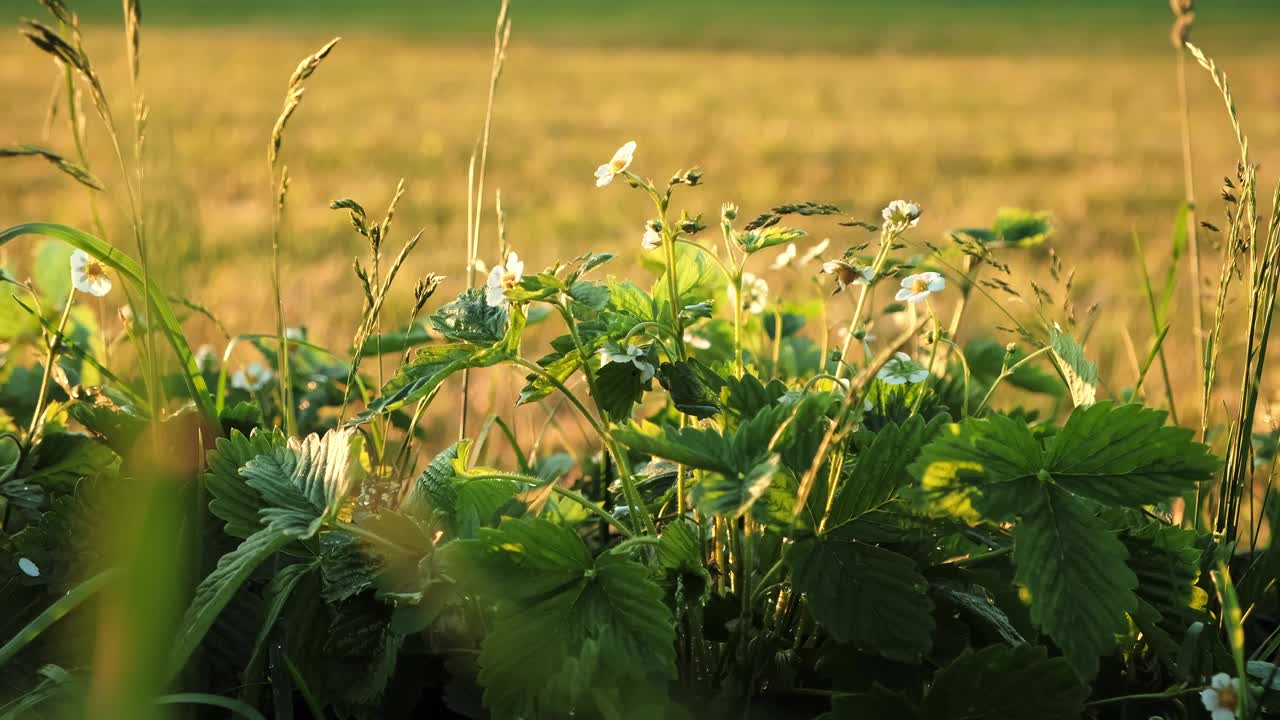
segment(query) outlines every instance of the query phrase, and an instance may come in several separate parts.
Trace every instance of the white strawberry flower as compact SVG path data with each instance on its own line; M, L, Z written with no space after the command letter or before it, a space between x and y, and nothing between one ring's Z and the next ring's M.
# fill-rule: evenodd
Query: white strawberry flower
M273 377L272 371L258 362L253 362L234 372L232 379L232 386L237 389L252 393L262 389Z
M653 220L646 223L645 230L641 244L643 249L647 251L656 249L660 247L662 243L662 237L659 231L661 226L659 221Z
M869 285L874 278L873 268L862 266L844 259L837 259L824 262L820 274L829 274L833 276L836 282L836 287L832 294L837 294L852 285Z
M75 250L71 256L70 263L72 282L76 290L98 297L106 295L112 288L112 283L107 274L106 265L82 250Z
M790 243L776 258L771 267L776 270L781 269L791 264L797 256L797 248L794 243Z
M830 239L828 238L815 245L802 256L799 261L799 265L806 265L819 258L829 247L831 243Z
M625 171L632 162L637 145L635 141L629 141L620 148L608 163L600 165L595 174L597 187L603 187L609 185L617 175Z
M489 273L486 286L486 303L492 307L505 307L508 303L505 295L506 291L514 289L523 277L524 263L520 261L517 254L513 251L508 253L505 264L500 264L492 268Z
M602 367L610 363L631 364L641 372L641 382L647 382L654 376L655 370L654 366L646 361L647 353L645 348L635 345L629 345L624 349L606 345L600 352Z
M1210 687L1205 689L1201 692L1202 704L1210 714L1211 720L1235 720L1239 704L1240 686L1239 682L1226 673L1218 673L1211 678Z
M916 363L906 353L898 352L877 372L877 378L883 382L890 385L916 384L928 378L928 371Z
M200 346L194 354L194 361L201 372L212 372L217 369L218 359L214 349L211 345L206 344Z
M941 291L946 285L945 278L939 273L930 271L911 275L901 280L901 288L894 297L896 301L906 301L914 304L923 301L930 295Z
M885 228L893 235L899 234L917 225L921 214L921 209L918 204L902 200L895 200L882 210Z
M753 314L762 314L766 308L768 295L768 284L764 279L745 271L742 275L742 308Z
M33 561L26 557L18 558L17 565L20 571L27 576L33 578L38 578L41 574L41 570Z
M683 338L684 342L691 347L698 350L705 350L710 349L712 345L709 340L699 335L696 335L689 331L685 331Z

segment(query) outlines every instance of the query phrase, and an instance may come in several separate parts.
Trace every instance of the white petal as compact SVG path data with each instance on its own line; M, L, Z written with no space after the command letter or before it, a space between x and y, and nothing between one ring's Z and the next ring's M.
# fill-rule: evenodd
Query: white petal
M613 173L610 165L606 163L599 166L595 172L595 177L601 179L612 176Z
M830 238L824 240L812 248L803 255L800 261L801 264L807 264L820 256L830 245Z
M651 228L647 228L642 239L642 248L646 250L654 250L661 246L662 240L661 235Z
M40 569L34 562L27 558L23 557L18 560L17 565L21 572L22 572L29 577L35 578L41 575Z
M1211 712L1218 710L1218 699L1217 692L1211 688L1207 688L1201 691L1200 696L1205 709Z
M607 174L602 176L598 176L596 183L597 188L604 187L612 183L614 175L610 174Z
M907 300L913 296L909 288L901 288L895 295L895 301L903 301Z
M635 359L634 364L641 372L641 382L648 382L654 376L655 372L654 368L650 363Z
M946 280L940 276L929 281L928 288L930 292L938 292L942 290L946 287Z
M909 294L906 300L913 304L917 304L927 299L930 293L927 289L926 291L914 294ZM904 291L899 291L900 295Z
M1236 720L1236 714L1234 710L1223 708L1219 708L1212 711L1211 716L1211 720Z
M616 172L620 172L627 169L633 160L635 152L638 144L633 140L626 143L614 154L611 165L621 165Z
M911 359L909 355L903 352L894 352L894 358L906 362L911 362Z
M232 387L238 389L248 391L250 390L249 385L246 379L245 372L242 370L238 370L233 373L232 380Z
M1216 673L1211 679L1211 686L1215 689L1224 689L1230 687L1232 684L1232 677L1226 673Z

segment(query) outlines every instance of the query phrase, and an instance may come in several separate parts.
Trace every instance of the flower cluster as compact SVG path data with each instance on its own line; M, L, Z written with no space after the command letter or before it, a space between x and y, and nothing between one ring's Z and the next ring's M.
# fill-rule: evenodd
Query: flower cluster
M918 204L902 200L895 200L883 209L882 214L885 229L892 235L897 235L918 224L921 213L921 209Z

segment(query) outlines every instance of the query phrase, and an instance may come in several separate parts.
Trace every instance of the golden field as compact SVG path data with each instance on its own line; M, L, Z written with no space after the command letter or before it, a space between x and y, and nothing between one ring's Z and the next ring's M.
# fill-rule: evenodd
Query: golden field
M705 168L705 186L677 196L686 208L715 217L723 200L737 202L747 218L783 201L835 202L855 217L874 221L887 200L916 199L926 211L914 238L939 242L949 228L988 225L999 207L1015 206L1052 212L1058 230L1052 243L1068 267L1078 266L1075 295L1081 309L1098 302L1104 317L1087 344L1113 393L1132 383L1134 373L1121 336L1126 330L1144 355L1153 335L1133 252L1132 232L1143 236L1152 273L1162 278L1183 182L1174 52L1161 25L1133 52L980 54L768 52L553 47L521 42L518 25L497 98L481 248L491 261L497 244L492 190L501 189L510 243L536 268L589 249L619 253L611 272L644 272L634 265L649 201L620 184L597 190L591 172L627 139L640 143L633 170L658 179L695 164ZM350 33L313 78L285 139L284 157L293 179L285 236L286 308L294 324L308 324L313 340L343 348L359 313L360 295L349 265L365 248L328 201L350 196L378 214L401 176L407 184L391 246L423 227L425 240L408 263L407 277L436 272L450 276L442 294L455 292L463 281L467 166L484 114L491 50L484 46ZM329 39L325 31L146 29L142 63L143 90L151 107L146 196L151 237L168 289L212 309L232 332L270 332L274 325L269 277L270 191L265 150L289 74L299 59ZM62 115L48 125L49 101L57 77L54 65L16 34L0 39L0 85L7 100L4 142L31 142L74 154ZM1228 72L1266 186L1280 162L1280 49L1206 47ZM38 159L7 160L0 175L0 225L47 219L91 229L85 191ZM1190 62L1191 117L1201 217L1221 224L1220 181L1239 157L1221 99L1206 73ZM129 92L119 31L95 27L86 38L123 122L128 119ZM1167 348L1189 410L1197 405L1187 292L1181 294ZM104 138L91 118L92 168L110 185L121 185ZM838 249L867 239L865 233L826 222L803 222L815 240L830 236ZM107 216L113 241L131 250L120 197L112 193ZM1047 279L1047 254L1040 251L1008 259L1028 277ZM770 273L761 259L760 270L787 299L801 300L811 285ZM1214 235L1203 235L1206 282L1216 281ZM21 272L31 253L24 247L5 248L4 264ZM218 341L213 325L197 318L188 325L198 340ZM833 300L833 324L850 311L841 295ZM1146 387L1154 402L1162 390L1154 371ZM399 297L406 305L412 281L405 281Z

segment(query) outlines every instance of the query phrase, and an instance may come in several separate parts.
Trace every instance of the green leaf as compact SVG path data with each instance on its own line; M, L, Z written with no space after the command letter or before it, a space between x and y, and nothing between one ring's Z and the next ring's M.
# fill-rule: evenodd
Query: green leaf
M636 320L643 322L649 322L654 320L656 316L656 311L653 299L643 290L629 281L618 282L612 278L609 282L610 296L610 306L619 312L630 316Z
M1211 478L1219 465L1206 446L1194 441L1194 432L1186 428L1165 426L1166 413L1132 404L1124 405L1103 402L1089 407L1076 409L1050 444L1044 461L1055 481L1071 492L1111 505L1134 507L1162 502L1194 490L1197 482Z
M904 662L917 662L929 650L934 623L932 615L933 604L927 593L928 584L910 558L880 547L858 541L842 529L797 541L785 554L795 588L806 595L811 612L817 620L836 640Z
M1026 508L1015 531L1014 554L1017 581L1026 588L1030 598L1032 620L1052 638L1082 677L1091 678L1097 671L1099 657L1116 649L1116 635L1126 632L1128 625L1126 614L1137 609L1137 578L1126 564L1127 552L1123 543L1098 520L1083 503L1054 486L1045 485L1032 505Z
M800 240L808 235L802 230L774 225L769 227L737 233L736 238L739 244L748 254L757 252L767 248Z
M921 449L937 432L942 423L940 417L927 423L917 414L901 426L891 422L881 429L859 453L851 466L833 504L828 523L829 527L838 527L880 507L894 498L911 479L906 467L919 455Z
M930 720L970 720L976 718L997 718L1001 720L1075 720L1083 715L1083 702L1089 697L1089 688L1079 682L1068 663L1061 658L1049 658L1045 648L1029 645L1008 646L994 645L975 651L967 651L936 673L921 707L921 715Z
M558 381L563 384L571 375L582 367L582 356L575 347L564 352L554 352L539 359L536 363ZM520 405L540 400L556 392L557 388L551 381L539 373L531 373L525 377L528 382L522 390L516 404Z
M568 294L575 304L593 311L599 312L604 310L610 303L610 288L606 285L588 281L577 281L569 288Z
M218 615L245 581L260 564L293 541L293 535L285 528L265 527L244 540L236 549L222 556L213 571L200 583L182 621L171 657L170 671L175 674L181 670L215 621Z
M617 693L630 686L653 684L656 692L675 673L674 626L661 591L644 565L610 552L594 560L576 531L536 518L505 521L499 529L481 529L477 540L451 542L440 549L439 556L446 573L458 580L466 591L497 605L497 617L481 648L479 680L484 689L484 702L497 717L558 717L573 713L589 714L600 693Z
M84 435L65 433L50 433L43 436L34 450L34 458L28 459L19 473L26 482L38 485L50 492L71 492L80 478L109 474L119 467L121 461L110 448L96 440Z
M745 473L722 474L716 473L704 476L693 489L693 502L702 513L736 519L746 513L752 506L769 488L780 466L778 455L774 454Z
M1008 245L1025 248L1039 246L1052 235L1054 230L1049 213L1031 211L1015 208L1002 208L997 211L997 215L992 231L996 239Z
M933 511L954 515L974 522L984 518L997 522L1011 518L1034 499L1044 452L1040 442L1023 423L1000 414L981 419L968 418L962 423L949 425L924 449L910 471L921 481L921 492Z
M313 562L288 564L277 570L268 583L265 592L265 598L268 604L266 613L259 627L243 676L246 686L257 681L261 675L267 642L291 595L301 580L316 569L318 564Z
M717 289L723 286L723 277L700 249L681 244L676 247L677 258L676 267L677 290L680 297L674 307L683 308L709 299ZM670 318L672 313L672 303L670 297L669 282L665 273L655 281L652 295L662 317Z
M685 574L708 575L703 559L703 545L698 524L686 519L678 519L664 526L657 548L657 562L665 569Z
M209 506L210 512L225 522L224 532L235 537L248 538L260 529L261 521L258 513L264 502L260 493L245 483L240 471L250 460L288 446L285 437L278 431L257 431L247 437L238 431L232 431L229 437L216 439L214 449L207 454L207 469L202 478L212 497Z
M1063 429L1044 442L1018 421L998 415L951 426L924 449L911 471L921 479L921 493L933 510L975 521L1005 522L1020 519L1014 530L1014 556L1018 581L1029 590L1032 620L1052 638L1085 678L1096 672L1099 656L1115 648L1115 634L1127 631L1127 614L1137 611L1136 577L1126 564L1126 547L1094 514L1092 501L1116 506L1139 507L1182 494L1213 473L1217 463L1204 446L1193 441L1190 431L1163 426L1164 412L1104 402L1075 409Z
M985 589L977 585L944 582L933 585L934 592L966 613L979 620L997 632L1004 640L1013 646L1027 642L1010 621L1008 616L993 600Z
M347 423L353 426L427 396L452 374L468 368L489 367L509 358L517 346L527 318L519 310L510 315L510 324L506 324L507 312L498 308L487 308L500 310L505 334L499 334L497 341L492 338L497 316L477 309L478 317L471 317L467 309L447 314L445 306L431 319L435 324L438 315L442 324L454 323L454 335L442 331L443 335L470 340L466 342L429 346L419 351L413 361L400 367L394 377L382 388L380 397L369 404L366 410ZM477 340L493 342L490 347L480 347L468 343Z
M1197 531L1153 523L1122 533L1120 538L1129 553L1128 564L1138 579L1137 594L1157 615L1151 619L1173 637L1180 637L1202 612L1207 602L1207 593L1197 585L1200 575L1202 552L1196 545L1199 538Z
M263 524L304 540L315 535L324 521L335 516L348 490L350 475L348 468L351 442L355 435L353 429L328 430L323 436L314 433L301 442L291 437L286 448L278 448L250 460L241 471L247 485L258 491L266 503L258 512Z
M475 478L459 475L457 468L466 466L471 446L470 441L461 441L438 455L419 476L403 506L411 516L431 522L438 522L448 537L472 538L480 527L493 527L498 522L500 513L524 488L520 483L504 478Z
M642 400L646 383L641 381L641 371L633 363L627 362L622 363L612 362L601 366L595 373L596 403L609 419L615 422L625 422L629 420L634 405Z
M686 361L666 362L662 364L657 375L660 382L670 395L675 408L685 414L702 419L712 417L719 412L719 392L725 382L713 371L694 357Z
M441 307L429 317L432 327L443 336L452 340L480 346L490 346L500 343L507 331L509 315L507 308L489 306L486 301L485 290L481 288L472 288L465 291L453 301Z
M740 378L730 377L725 380L725 408L739 418L751 418L780 399L787 391L785 384L778 380L772 380L766 385L753 375L747 373Z
M1051 332L1051 341L1052 351L1072 397L1074 406L1078 407L1092 405L1096 400L1096 388L1098 381L1098 372L1095 364L1087 360L1083 349L1072 336L1054 328Z
M736 475L736 468L732 465L730 443L715 430L690 427L679 429L669 427L645 426L633 426L616 429L615 436L618 441L636 451L671 460L688 467L708 470L727 475Z

